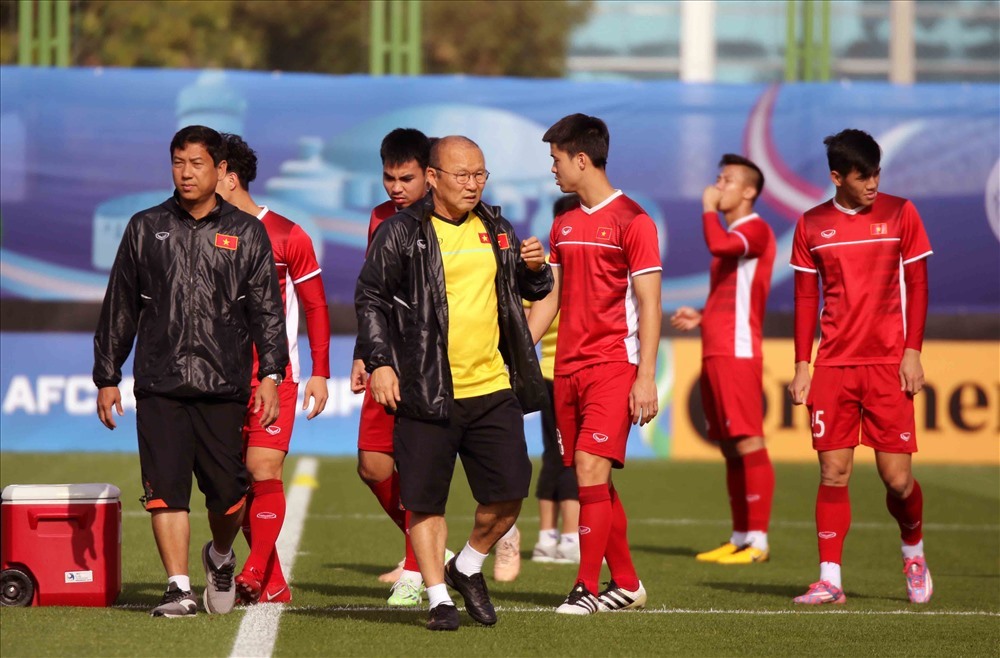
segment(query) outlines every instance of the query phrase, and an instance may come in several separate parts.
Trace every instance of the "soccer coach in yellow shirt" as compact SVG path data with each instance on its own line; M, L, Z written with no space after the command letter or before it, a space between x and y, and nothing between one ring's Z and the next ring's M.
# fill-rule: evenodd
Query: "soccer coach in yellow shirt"
M457 630L460 620L445 584L462 593L468 614L480 624L492 625L497 621L480 568L493 545L513 525L529 489L531 469L523 434L523 413L539 410L548 398L520 300L539 300L551 290L552 280L541 243L534 236L521 243L499 209L480 202L489 175L481 148L467 137L451 136L439 139L432 148L427 175L432 194L391 217L376 232L358 280L355 298L359 327L358 352L370 374L372 397L397 416L394 440L402 503L412 513L411 538L427 591L431 613L426 627L432 630ZM447 531L444 514L456 456L460 454L477 506L474 528L462 552L442 567Z

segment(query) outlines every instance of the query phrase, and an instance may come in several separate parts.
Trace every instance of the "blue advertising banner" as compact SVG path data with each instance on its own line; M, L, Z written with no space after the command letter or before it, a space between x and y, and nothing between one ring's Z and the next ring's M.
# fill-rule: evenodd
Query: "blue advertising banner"
M664 268L663 307L702 303L707 293L709 257L700 230L701 192L715 178L717 161L723 152L742 152L760 165L768 181L757 211L774 227L779 247L770 309L789 312L792 306L789 256L793 224L801 212L833 195L821 139L848 126L869 130L883 147L882 190L912 199L925 220L935 254L931 262L931 313L1000 311L1000 88L996 85L893 85L877 83L805 84L783 86L688 85L670 82L613 83L456 77L403 78L244 72L1 67L0 72L0 296L36 300L100 301L123 227L133 213L159 203L171 194L168 143L177 128L198 123L242 134L260 155L259 175L251 190L256 200L299 222L314 239L331 303L349 303L364 250L370 209L385 199L377 148L385 132L401 126L418 128L433 136L464 133L482 145L491 177L484 196L502 207L522 238L532 234L547 239L552 203L558 196L542 135L547 127L566 114L581 112L603 117L612 131L609 178L648 210L658 227Z
M96 415L96 389L91 378L93 363L93 335L78 333L24 333L2 332L0 336L0 450L22 452L94 451L99 452L136 452L135 398L132 394L132 357L125 363L121 388L125 416L115 416L118 428L111 432L101 424ZM330 349L334 377L328 380L329 399L325 411L309 422L302 410L301 388L291 447L296 454L333 455L355 455L362 397L351 392L348 374L353 353L354 338L332 337ZM646 426L640 440L636 429L628 447L630 457L642 458L655 456L653 424ZM530 454L539 456L542 451L540 421L538 413L525 417L526 437ZM302 337L299 348L303 372L312 372L307 338ZM665 428L656 440L662 444L668 433ZM662 427L669 428L669 413L661 414L666 424ZM661 444L657 452L664 456Z

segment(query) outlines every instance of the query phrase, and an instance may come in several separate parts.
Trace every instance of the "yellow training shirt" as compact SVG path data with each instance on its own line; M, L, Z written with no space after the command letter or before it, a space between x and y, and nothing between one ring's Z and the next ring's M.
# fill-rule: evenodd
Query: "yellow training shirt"
M441 248L448 305L448 355L453 382L454 396L459 399L479 396L511 388L505 364L498 348L500 336L495 280L497 272L497 263L488 233L480 218L471 212L462 223L457 225L433 215L431 220Z

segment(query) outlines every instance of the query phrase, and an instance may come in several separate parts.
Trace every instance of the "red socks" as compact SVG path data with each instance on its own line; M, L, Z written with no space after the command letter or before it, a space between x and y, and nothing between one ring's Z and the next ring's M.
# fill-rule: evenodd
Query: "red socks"
M253 568L263 574L272 555L276 553L275 545L284 521L286 505L282 480L272 479L252 483L252 500L248 510L251 551L244 568Z
M767 449L765 448L744 455L742 459L745 476L745 491L747 531L758 531L767 532L770 519L775 481L773 468Z
M394 471L392 476L380 482L373 484L369 484L369 487L386 513L400 529L405 532L407 525L406 514L405 510L401 508L399 493L399 477L398 473Z
M639 582L631 556L627 536L628 519L613 484L609 486L612 508L612 518L606 553L606 557L612 578L618 586L630 591L638 590Z
M580 518L580 540L581 558L577 580L585 585L590 592L595 594L599 592L598 585L602 563L607 549L612 523L612 504L608 484L579 486Z
M726 458L726 481L733 525L732 532L745 533L748 529L748 509L746 497L746 476L744 459L740 457Z
M922 541L922 508L923 504L922 491L918 482L914 479L914 485L910 495L903 499L897 498L887 493L886 502L889 512L897 521L900 529L902 542L908 545L914 545Z
M410 520L410 513L402 508L400 501L398 472L394 471L392 476L380 482L368 485L371 490L384 510L393 521L404 533L405 537L406 551L404 563L404 569L411 571L419 571L417 560L412 548L408 531Z
M851 511L848 487L835 487L820 484L818 492L815 513L818 541L820 562L829 562L841 564L844 540L849 529L851 520Z

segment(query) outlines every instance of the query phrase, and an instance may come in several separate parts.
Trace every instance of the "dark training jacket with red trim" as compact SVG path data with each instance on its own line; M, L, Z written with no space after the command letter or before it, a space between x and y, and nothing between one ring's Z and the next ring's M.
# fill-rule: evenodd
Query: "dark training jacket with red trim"
M364 360L368 373L381 366L392 366L399 377L400 397L396 415L425 420L448 419L454 395L448 355L448 307L441 250L430 218L434 203L430 195L384 221L374 235L356 286L355 303L359 328L355 357ZM538 301L552 290L553 278L548 266L537 272L531 271L520 256L521 244L509 222L501 216L500 208L480 203L471 211L481 218L489 236L497 262L496 288L500 334L499 350L508 369L512 389L525 413L541 409L549 399L520 300ZM499 237L506 233L508 248L500 249Z
M94 341L94 382L98 387L117 386L122 378L121 368L135 343L135 396L156 395L180 398L214 398L249 402L254 344L260 356L258 378L274 373L283 374L289 361L284 312L270 242L262 222L216 196L216 207L205 217L197 221L179 205L175 196L132 217L126 228L111 272Z

